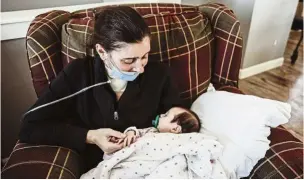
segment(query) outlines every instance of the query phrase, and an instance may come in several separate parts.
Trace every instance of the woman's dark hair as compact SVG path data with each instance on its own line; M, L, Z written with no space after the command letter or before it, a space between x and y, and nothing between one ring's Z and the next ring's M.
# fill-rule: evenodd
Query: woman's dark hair
M95 15L95 19L94 32L93 36L92 45L100 44L106 51L111 51L118 48L122 48L122 43L132 43L141 42L145 36L149 36L150 33L149 28L140 14L138 14L136 10L128 6L115 6L111 7L108 7L102 10Z
M176 116L175 117L172 121L172 122L176 122L180 125L182 129L182 133L188 133L195 132L199 132L201 128L201 125L200 120L196 113L189 109L181 108L187 111L182 113L181 113Z

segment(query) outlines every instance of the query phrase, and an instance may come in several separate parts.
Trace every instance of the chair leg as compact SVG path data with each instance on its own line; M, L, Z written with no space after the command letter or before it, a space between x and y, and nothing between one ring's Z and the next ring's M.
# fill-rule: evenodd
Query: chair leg
M303 29L301 32L301 37L294 51L293 52L292 56L291 57L291 63L292 65L295 64L296 61L298 57L298 49L303 39Z

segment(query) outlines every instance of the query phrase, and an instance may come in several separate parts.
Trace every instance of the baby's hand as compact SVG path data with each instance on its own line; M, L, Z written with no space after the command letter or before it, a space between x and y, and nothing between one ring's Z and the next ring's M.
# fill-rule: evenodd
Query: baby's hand
M124 143L123 147L129 146L128 147L133 143L136 142L137 138L134 131L128 131L126 134L126 136L123 141L124 141Z

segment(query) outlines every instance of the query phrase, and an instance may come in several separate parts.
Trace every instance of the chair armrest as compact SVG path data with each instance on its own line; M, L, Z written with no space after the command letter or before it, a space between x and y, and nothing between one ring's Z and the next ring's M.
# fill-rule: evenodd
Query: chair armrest
M207 16L210 21L213 30L214 40L214 57L212 60L212 72L211 81L214 85L218 84L234 86L238 85L240 65L241 65L243 44L243 39L242 37L240 23L232 9L223 4L217 3L206 3L197 7L203 14Z
M284 127L280 126L271 130L271 135L267 138L271 141L270 145L270 149L266 153L265 157L258 162L247 178L258 179L265 179L263 178L270 179L283 179L281 178L293 179L297 178L299 179L303 179L303 142L296 138L288 131Z
M72 150L63 147L46 145L34 145L23 143L17 143L12 152L7 162L2 169L1 178L9 178L20 179L18 178L27 179L37 179L35 178L44 179L46 178L59 179L61 178L70 179L80 178L80 158L79 154Z
M245 94L245 93L241 91L241 90L234 86L222 86L216 89L219 91L225 91L233 93L241 94Z
M41 14L35 17L31 22L26 35L26 42L27 58L30 71L35 91L38 97L41 96L44 91L44 89L56 76L63 68L62 53L61 37L62 29L63 24L67 23L71 16L72 15L68 12L60 10L54 10ZM42 61L43 59L43 65L37 65Z

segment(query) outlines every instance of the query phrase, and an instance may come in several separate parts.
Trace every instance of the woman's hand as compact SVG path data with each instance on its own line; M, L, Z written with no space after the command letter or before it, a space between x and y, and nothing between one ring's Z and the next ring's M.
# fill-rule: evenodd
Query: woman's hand
M132 131L128 131L126 134L126 136L124 140L123 141L124 141L123 146L124 147L129 146L133 143L136 142L137 138L134 131L130 130ZM121 144L119 143L121 143L121 141L117 143Z
M102 129L93 130L89 130L87 134L87 137L86 142L90 144L96 144L104 153L109 154L113 153L121 149L122 149L123 145L122 143L118 143L112 142L109 140L113 138L116 139L123 139L127 136L126 135L120 132L107 128L100 128Z

